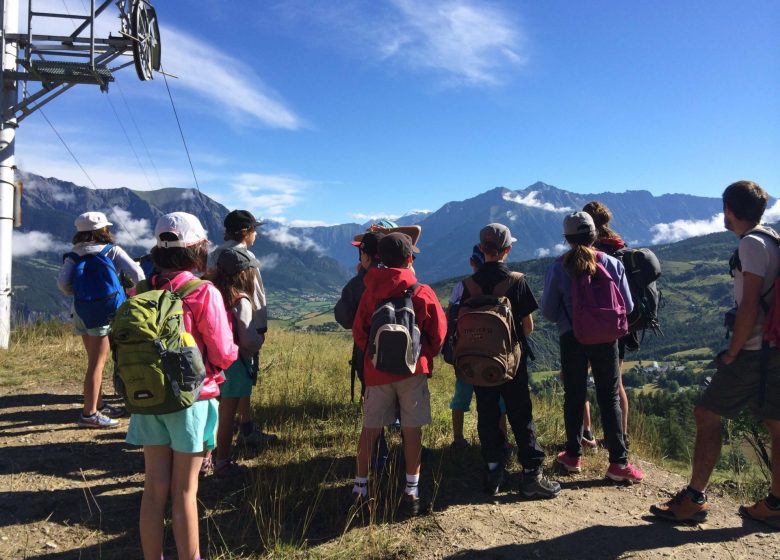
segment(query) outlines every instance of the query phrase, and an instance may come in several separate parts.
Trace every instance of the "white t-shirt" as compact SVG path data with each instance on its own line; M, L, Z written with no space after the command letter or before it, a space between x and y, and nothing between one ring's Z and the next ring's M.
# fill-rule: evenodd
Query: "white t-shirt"
M772 288L774 282L780 268L780 249L774 241L763 235L752 233L748 233L740 240L738 248L741 270L734 270L734 296L738 307L742 303L744 282L743 273L748 272L763 278L762 290L763 300L770 308L774 301L775 294ZM743 346L744 350L757 350L761 348L763 323L765 314L762 306L759 306L759 312L751 336Z

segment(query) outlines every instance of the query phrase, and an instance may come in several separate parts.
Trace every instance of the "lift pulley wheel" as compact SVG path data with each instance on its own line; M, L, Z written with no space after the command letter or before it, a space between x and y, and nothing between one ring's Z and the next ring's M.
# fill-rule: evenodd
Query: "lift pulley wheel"
M153 79L153 71L159 71L161 66L161 45L159 27L155 9L149 4L143 0L136 1L131 10L131 31L134 38L133 45L134 62L139 79L144 81Z

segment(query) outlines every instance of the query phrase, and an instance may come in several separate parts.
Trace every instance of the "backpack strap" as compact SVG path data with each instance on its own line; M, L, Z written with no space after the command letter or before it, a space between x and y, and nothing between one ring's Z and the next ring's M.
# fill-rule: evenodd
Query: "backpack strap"
M522 273L512 271L509 276L496 285L492 291L492 295L499 297L506 295L512 287L519 283L524 276Z
M108 243L110 244L106 244L99 254L101 256L106 256L109 250L111 250L114 246L115 245Z
M174 291L179 297L183 299L185 298L201 285L207 283L206 281L197 278L193 278L193 279L187 282Z

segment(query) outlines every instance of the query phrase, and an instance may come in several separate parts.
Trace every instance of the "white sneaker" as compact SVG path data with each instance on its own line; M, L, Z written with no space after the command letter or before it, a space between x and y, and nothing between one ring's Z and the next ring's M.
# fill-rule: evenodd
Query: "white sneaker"
M98 411L94 415L85 417L82 412L79 417L78 424L80 427L104 429L117 427L119 425L119 421L109 418Z

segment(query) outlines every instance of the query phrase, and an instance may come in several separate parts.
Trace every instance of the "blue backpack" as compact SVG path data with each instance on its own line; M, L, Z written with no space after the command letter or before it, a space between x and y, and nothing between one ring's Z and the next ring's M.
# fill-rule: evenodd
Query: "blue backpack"
M119 307L126 299L126 295L113 262L107 255L108 251L113 248L113 244L107 244L100 253L81 256L72 252L67 254L65 258L70 258L76 263L72 276L72 287L74 295L74 310L87 328L95 328L110 324L114 314Z

